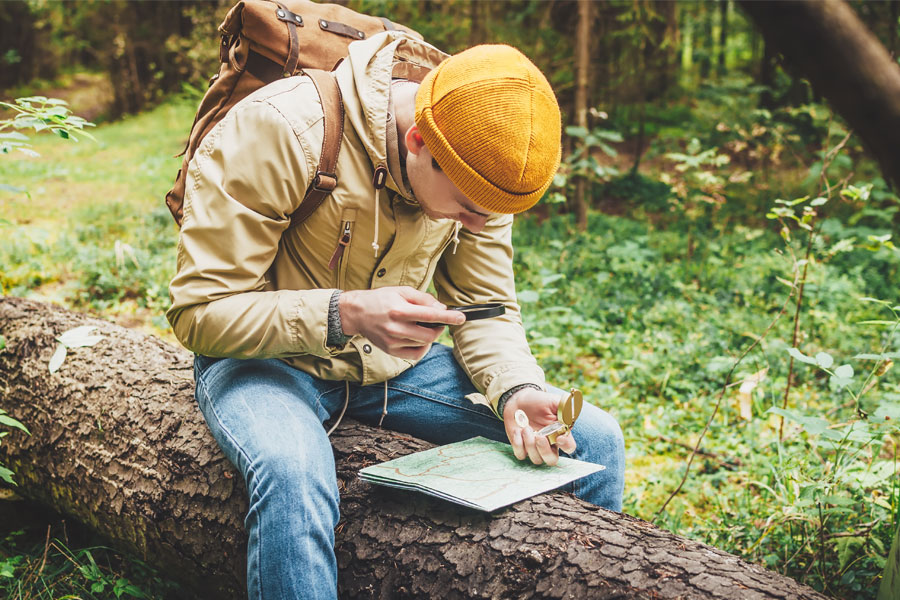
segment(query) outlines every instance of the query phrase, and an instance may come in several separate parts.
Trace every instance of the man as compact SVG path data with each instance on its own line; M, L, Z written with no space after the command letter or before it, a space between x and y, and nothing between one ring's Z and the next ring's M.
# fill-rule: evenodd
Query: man
M307 77L287 78L264 87L240 103L207 136L191 162L169 320L182 343L197 354L195 369L197 401L220 447L245 477L249 494L248 592L251 598L335 597L337 582L333 546L339 499L333 457L323 422L344 415L443 444L479 435L511 442L517 458L555 465L559 449L577 458L604 463L608 469L569 486L579 497L617 511L621 508L625 448L618 424L601 409L586 405L572 433L559 438L555 447L533 431L555 420L560 391L545 391L544 375L529 351L515 298L511 241L512 214L531 207L549 186L560 160L560 113L548 81L524 55L507 46L478 46L448 59L436 49L395 31L351 44L349 56L336 71L346 113L335 191L300 227L287 229L317 167L324 129L318 95ZM446 306L502 301L506 315L472 322ZM391 77L394 63L410 60L432 69L420 85ZM432 344L444 328L422 327L421 321L449 325L455 348ZM517 410L525 411L532 426L521 428L513 418ZM385 176L386 190L372 183ZM438 298L425 292L432 281Z

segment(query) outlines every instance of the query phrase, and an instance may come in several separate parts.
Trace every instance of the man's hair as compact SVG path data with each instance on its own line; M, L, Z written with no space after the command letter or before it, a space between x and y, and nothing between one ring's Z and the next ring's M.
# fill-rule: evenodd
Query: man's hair
M432 165L435 170L442 171L442 170L436 159L433 156L432 159Z

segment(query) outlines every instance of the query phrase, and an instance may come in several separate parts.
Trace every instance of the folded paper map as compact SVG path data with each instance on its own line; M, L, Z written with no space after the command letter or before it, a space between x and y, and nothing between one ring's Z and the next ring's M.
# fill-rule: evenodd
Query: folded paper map
M560 456L558 466L536 465L527 460L521 461L516 458L510 445L480 437L422 451L362 469L359 474L360 478L371 483L421 492L475 509L493 511L538 494L558 488L572 481L604 469L604 466Z

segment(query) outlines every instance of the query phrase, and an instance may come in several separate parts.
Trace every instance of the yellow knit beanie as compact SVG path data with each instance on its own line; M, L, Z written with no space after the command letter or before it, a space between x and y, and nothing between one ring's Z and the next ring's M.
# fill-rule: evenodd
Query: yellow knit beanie
M515 48L503 45L481 45L466 50L445 60L425 77L416 95L415 122L429 150L443 171L468 199L489 212L512 214L527 210L538 201L549 186L559 166L561 151L561 118L557 100L546 78L530 60Z

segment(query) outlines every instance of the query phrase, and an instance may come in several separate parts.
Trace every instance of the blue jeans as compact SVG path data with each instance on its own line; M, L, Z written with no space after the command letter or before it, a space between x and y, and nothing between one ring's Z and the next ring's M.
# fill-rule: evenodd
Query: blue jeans
M334 530L339 520L339 498L333 453L322 422L340 413L344 403L345 383L317 379L276 359L260 360L215 359L199 356L195 360L196 397L207 423L220 447L244 477L249 495L249 511L244 524L249 532L247 567L248 596L252 599L335 598L337 591L337 569L334 551ZM382 425L440 445L476 436L507 442L503 424L486 406L474 404L464 397L475 389L446 346L435 344L419 364L388 382L388 409ZM605 464L606 470L573 482L568 489L584 500L619 512L624 486L624 440L619 426L610 415L587 402L573 430L577 445L575 458ZM384 384L362 386L351 384L347 416L375 426L381 417L384 399Z

